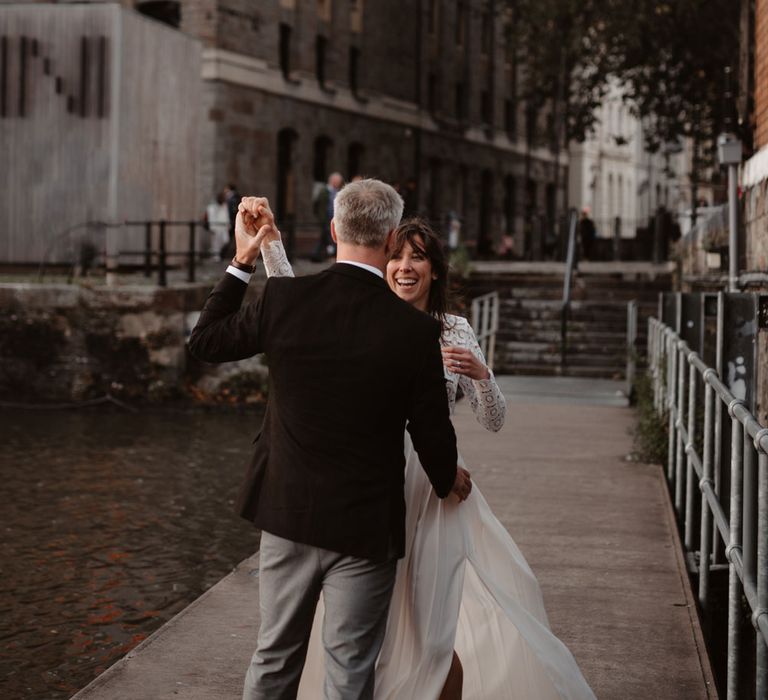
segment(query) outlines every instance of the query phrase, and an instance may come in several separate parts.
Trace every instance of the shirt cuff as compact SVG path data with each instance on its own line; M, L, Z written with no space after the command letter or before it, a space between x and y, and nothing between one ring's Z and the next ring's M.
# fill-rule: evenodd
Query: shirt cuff
M247 284L250 282L252 276L251 274L238 269L231 265L229 265L226 270L226 272L236 277L242 281Z

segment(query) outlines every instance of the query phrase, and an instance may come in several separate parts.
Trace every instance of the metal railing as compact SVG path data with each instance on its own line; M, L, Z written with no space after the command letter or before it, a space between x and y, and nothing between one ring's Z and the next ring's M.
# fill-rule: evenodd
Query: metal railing
M563 285L563 291L561 311L561 367L565 368L567 361L567 331L568 319L570 310L572 278L576 261L576 231L578 220L578 215L575 209L572 209L570 214L567 251Z
M494 365L495 347L499 323L499 293L494 291L477 297L472 300L472 325L477 337L480 346L485 356L488 367L492 370Z
M637 349L636 347L638 335L638 304L636 300L632 300L627 303L627 317L626 350L627 355L626 362L626 374L625 378L626 390L626 396L631 396L635 378L637 361Z
M728 565L727 700L739 699L740 671L746 655L742 648L742 594L748 604L756 636L755 690L758 700L768 699L768 430L755 419L743 400L734 396L712 367L707 366L676 332L652 317L649 321L648 346L649 370L653 386L654 404L657 413L668 420L669 435L667 473L676 512L683 530L685 550L699 560L698 600L705 617L710 613L711 597L710 576L715 566L721 537ZM731 421L730 478L727 484L721 457L724 406ZM697 392L702 385L704 393L703 417L698 410Z
M206 222L197 220L185 221L174 221L161 220L157 221L126 221L124 225L144 228L144 248L140 251L120 250L119 255L143 255L143 264L145 277L150 277L155 260L158 277L158 285L162 287L167 286L168 256L185 258L187 267L187 282L194 282L196 277L196 262L198 257L210 255L207 251L197 251L197 229L206 230ZM167 231L168 227L186 227L188 232L188 240L187 251L167 251ZM153 230L157 226L157 242L155 247L153 240Z

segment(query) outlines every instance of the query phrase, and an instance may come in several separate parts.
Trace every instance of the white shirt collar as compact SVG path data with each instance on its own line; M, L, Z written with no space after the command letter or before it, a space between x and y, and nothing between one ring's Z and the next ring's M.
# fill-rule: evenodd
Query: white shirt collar
M345 260L337 260L337 263L353 265L368 271L374 274L383 279L384 275L382 271L375 267L361 262Z

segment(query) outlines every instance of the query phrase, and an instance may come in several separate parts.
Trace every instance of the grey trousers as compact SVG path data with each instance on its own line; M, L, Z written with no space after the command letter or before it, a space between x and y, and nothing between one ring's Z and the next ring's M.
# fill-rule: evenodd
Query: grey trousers
M369 700L373 698L375 663L383 642L390 600L395 579L396 559L380 563L341 554L284 539L262 531L260 554L260 603L261 623L257 646L245 678L243 700L294 700L297 693L319 595L323 592L325 613L322 629L326 672L323 697L327 700Z

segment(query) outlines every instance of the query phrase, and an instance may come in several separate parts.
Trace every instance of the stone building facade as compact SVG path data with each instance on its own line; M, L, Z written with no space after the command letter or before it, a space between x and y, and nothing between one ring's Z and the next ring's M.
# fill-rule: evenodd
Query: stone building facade
M525 252L525 220L533 213L553 225L562 193L567 156L559 158L560 176L555 178L556 159L551 150L537 142L527 146L524 134L524 107L516 97L518 65L506 41L506 4L489 0L262 0L187 0L180 4L179 29L203 41L203 89L200 197L207 201L228 182L234 182L242 192L267 194L285 228L294 230L297 250L307 250L318 231L311 207L314 185L336 170L348 178L364 174L400 184L410 211L427 215L442 229L450 212L462 220L462 241L475 253L492 256L504 234L512 234L517 255ZM527 248L540 249L529 235Z
M240 192L268 195L297 252L308 252L319 229L312 210L312 191L334 170L348 178L364 174L400 184L409 212L425 214L444 232L450 215L461 220L461 240L473 254L493 257L502 241L512 255L540 257L564 203L567 153L552 153L553 127L545 110L531 118L517 95L521 65L507 38L514 18L503 0L193 0L118 0L124 12L139 13L175 29L181 38L196 43L201 52L200 89L186 91L186 98L173 89L166 90L174 105L160 95L154 115L175 134L188 118L200 131L176 147L197 160L162 178L163 183L192 182L196 196L183 212L176 207L162 215L184 220L202 217L205 207L228 182L236 184ZM146 53L122 57L123 65L148 66L147 56L163 55L159 39L146 44ZM156 61L149 66L160 83L191 67ZM86 6L112 3L61 1L48 7L87 16ZM146 212L130 211L136 220L156 219L163 210L162 189ZM20 0L13 7L43 10L38 0ZM150 115L154 108L151 101L137 106ZM173 142L163 131L154 141ZM143 165L154 164L150 154Z

